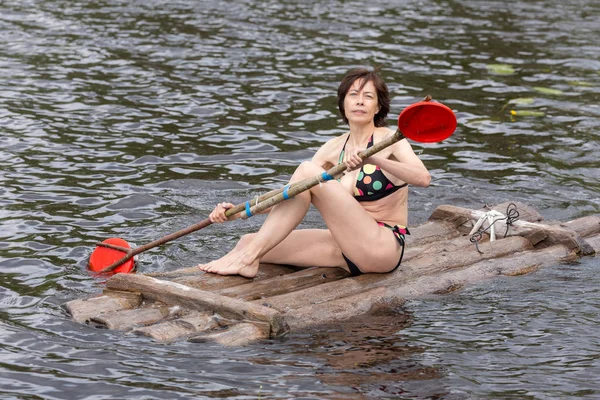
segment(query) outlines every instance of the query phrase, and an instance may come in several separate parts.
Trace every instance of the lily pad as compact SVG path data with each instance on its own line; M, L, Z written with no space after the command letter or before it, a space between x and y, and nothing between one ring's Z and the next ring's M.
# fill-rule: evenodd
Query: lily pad
M486 67L490 72L501 75L510 75L515 73L515 69L511 65L507 64L487 64Z
M561 90L549 88L541 87L534 87L533 89L541 93L549 95L562 95L563 93Z

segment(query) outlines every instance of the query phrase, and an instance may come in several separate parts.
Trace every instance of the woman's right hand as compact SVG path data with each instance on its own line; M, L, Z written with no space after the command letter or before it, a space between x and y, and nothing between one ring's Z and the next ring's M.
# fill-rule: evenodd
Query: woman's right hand
M222 223L228 221L228 219L225 215L225 212L229 209L234 207L234 204L225 202L221 203L219 203L210 214L209 218L212 223Z

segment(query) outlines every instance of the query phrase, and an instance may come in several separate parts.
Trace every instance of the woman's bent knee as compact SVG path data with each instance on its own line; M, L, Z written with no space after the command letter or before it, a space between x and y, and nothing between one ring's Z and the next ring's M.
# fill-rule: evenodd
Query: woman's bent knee
M323 172L323 168L314 163L310 161L304 161L298 166L294 175L302 179L314 176L318 174Z

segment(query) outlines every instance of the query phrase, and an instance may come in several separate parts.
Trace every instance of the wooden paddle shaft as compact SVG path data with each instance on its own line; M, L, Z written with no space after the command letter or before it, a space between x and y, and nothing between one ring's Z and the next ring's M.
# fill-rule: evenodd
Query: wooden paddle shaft
M313 187L325 181L330 177L334 178L342 174L347 168L346 163L341 163L328 170L323 174L300 181L293 184L289 185L288 190L284 192L285 187L268 193L250 201L235 206L227 210L225 214L227 217L231 217L238 213L240 217L245 218L261 212L281 202ZM127 254L99 272L104 273L111 272L122 264L138 254L204 228L212 224L208 218L200 222L134 249L129 249L104 243L98 243L97 245L122 251ZM359 155L363 160L371 156L385 148L403 139L404 136L398 128L394 134L375 144L371 147L359 153Z

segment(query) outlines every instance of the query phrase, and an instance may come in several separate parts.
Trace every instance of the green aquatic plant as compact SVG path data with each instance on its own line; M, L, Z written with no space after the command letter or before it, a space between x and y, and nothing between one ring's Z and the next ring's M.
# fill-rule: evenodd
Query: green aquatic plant
M501 108L500 112L503 112L508 105L530 105L534 103L536 99L532 98L516 98L510 100Z
M536 99L532 98L515 98L517 99L512 99L506 104L523 105L530 105L534 103Z
M515 69L511 65L507 64L487 64L486 67L489 71L495 74L502 75L511 75L515 73Z
M556 89L541 87L533 87L533 89L541 93L549 95L562 95L563 93L563 91Z
M569 81L568 84L572 86L587 87L593 87L594 85L588 82L582 81Z
M526 110L510 110L511 116L524 116L541 117L545 116L545 113L540 111Z

